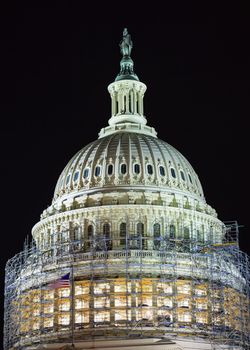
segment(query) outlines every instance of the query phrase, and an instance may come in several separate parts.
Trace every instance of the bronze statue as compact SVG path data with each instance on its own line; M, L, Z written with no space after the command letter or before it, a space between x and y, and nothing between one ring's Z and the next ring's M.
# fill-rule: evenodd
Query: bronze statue
M120 43L120 47L121 53L123 56L130 56L133 45L130 34L128 33L127 28L124 28L123 33L123 39Z

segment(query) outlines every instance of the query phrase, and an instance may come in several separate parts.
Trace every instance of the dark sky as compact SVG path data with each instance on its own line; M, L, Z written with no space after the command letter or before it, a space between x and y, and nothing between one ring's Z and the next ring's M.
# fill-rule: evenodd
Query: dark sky
M38 1L28 3L22 0L16 8L12 2L11 7L1 10L1 81L3 89L1 105L1 126L0 131L1 151L1 181L2 185L1 208L2 239L1 250L1 282L4 278L4 265L7 260L22 249L24 238L39 219L40 214L51 202L56 181L67 162L80 148L97 138L98 131L106 125L110 115L110 99L106 86L113 81L119 70L120 55L118 46L124 26L131 32L134 47L132 53L137 75L148 87L145 97L145 112L149 124L156 128L159 137L176 147L190 161L200 178L208 203L216 209L221 220L237 220L243 227L240 233L240 243L243 250L249 251L249 227L250 223L248 199L249 194L248 171L249 128L247 123L249 116L249 13L240 2L229 3L217 2L216 6L184 1L169 1L164 7L152 2L120 2L96 1L66 2L62 1L51 1L49 7Z

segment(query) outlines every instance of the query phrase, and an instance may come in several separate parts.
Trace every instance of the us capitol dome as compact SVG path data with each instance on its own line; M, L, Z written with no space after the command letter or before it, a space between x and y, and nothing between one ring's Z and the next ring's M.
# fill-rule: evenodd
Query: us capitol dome
M195 171L186 158L177 150L166 142L159 139L154 128L148 125L144 114L143 103L146 87L134 72L134 64L131 58L132 40L125 28L120 46L122 56L119 73L114 82L107 87L111 97L112 110L108 125L100 130L98 139L85 146L68 162L57 182L51 206L42 212L40 221L33 227L31 243L26 242L24 249L6 263L4 350L25 349L131 349L249 349L249 259L238 247L238 223L234 221L224 223L218 218L215 210L206 203L201 184Z

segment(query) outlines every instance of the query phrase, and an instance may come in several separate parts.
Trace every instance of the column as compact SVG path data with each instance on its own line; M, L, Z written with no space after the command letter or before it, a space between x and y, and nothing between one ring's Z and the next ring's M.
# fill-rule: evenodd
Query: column
M127 91L126 94L126 114L130 113L129 112L129 91Z
M112 101L112 116L116 114L115 109L115 96L114 93L111 97Z
M137 112L137 97L135 89L133 89L133 96L134 110L134 114L138 113Z
M141 97L139 92L137 93L138 107L138 114L141 115Z
M130 111L133 115L134 113L134 97L133 90L130 90L129 95L130 93Z
M144 95L142 95L141 98L141 115L144 115L144 110L143 101Z

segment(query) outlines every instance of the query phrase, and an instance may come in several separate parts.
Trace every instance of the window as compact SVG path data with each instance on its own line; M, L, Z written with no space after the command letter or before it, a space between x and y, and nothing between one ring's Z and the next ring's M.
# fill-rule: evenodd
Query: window
M87 169L84 169L83 176L84 179L87 179L89 176L89 168L85 168Z
M53 318L45 318L44 321L44 328L54 327L53 326L54 323Z
M110 284L108 283L100 283L98 282L94 284L94 288L93 290L95 294L106 294L110 292Z
M76 295L88 294L89 292L89 285L87 284L81 285L77 285L76 283L75 288L75 295L78 296Z
M103 234L105 242L105 246L108 250L111 249L111 245L110 232L110 225L107 223L106 222L103 226Z
M180 172L182 180L185 181L185 176L183 171L181 170Z
M58 323L61 325L69 325L70 321L70 315L68 314L62 314L64 315L59 315L58 319Z
M135 174L139 174L140 172L140 165L138 164L134 164L134 172Z
M131 318L131 310L121 310L117 309L119 310L115 310L115 321L125 321L129 320L130 322Z
M178 303L178 307L185 308L189 308L189 300L187 299L181 299L183 300L179 300Z
M78 179L79 175L79 171L75 172L73 179L73 180L75 183Z
M176 178L176 174L174 169L172 167L171 170L171 174L173 178Z
M108 166L107 173L108 171L108 175L112 175L113 171L113 166L114 165L110 164Z
M203 232L202 232L198 230L197 231L197 241L200 242L204 242L204 236Z
M147 171L149 175L152 175L153 173L153 168L151 164L148 164L147 167Z
M121 223L120 226L120 244L122 245L126 245L126 223Z
M70 176L72 175L69 174L66 179L66 185L68 185L70 180Z
M65 300L61 303L59 303L59 308L58 306L59 311L69 311L70 309L70 303L69 301L65 301Z
M138 237L139 236L143 238L141 239L142 245L141 249L147 248L146 247L146 242L144 238L143 239L144 235L144 224L142 223L137 223L136 229L136 233ZM139 240L138 238L137 243L140 247L140 239Z
M144 224L142 223L137 223L136 231L137 235L144 235Z
M71 232L71 240L76 241L74 240L78 240L80 239L81 231L81 227L79 226L77 226L73 228Z
M191 322L191 314L189 313L179 313L178 316L178 321L181 322Z
M58 294L59 298L68 297L70 296L70 289L68 288L59 288L58 290Z
M170 225L170 233L169 238L171 239L175 239L176 231L176 229L174 225Z
M153 227L154 241L154 245L155 249L159 249L160 245L160 225L159 223L155 223Z
M93 240L93 235L94 231L93 229L93 225L89 225L87 229L87 247L89 250L92 246Z
M161 176L165 176L165 169L162 165L161 167L160 165L159 170Z
M191 184L193 183L192 180L191 176L192 175L188 174L189 180Z
M95 175L96 177L100 176L101 172L101 167L100 166L96 166L95 169Z
M121 174L124 174L122 175L126 174L127 170L127 167L125 163L124 163L122 164L121 165Z
M85 312L76 312L75 317L75 322L79 324L80 322L80 324L83 323L88 323L89 321L89 313Z
M94 298L94 306L95 308L99 308L110 307L110 302L109 298L108 298L105 296L106 297L102 297Z
M189 240L190 239L190 235L189 228L185 227L184 227L184 238L185 240Z
M94 315L94 322L109 322L110 320L110 312L108 311L102 311L98 312L95 312Z

